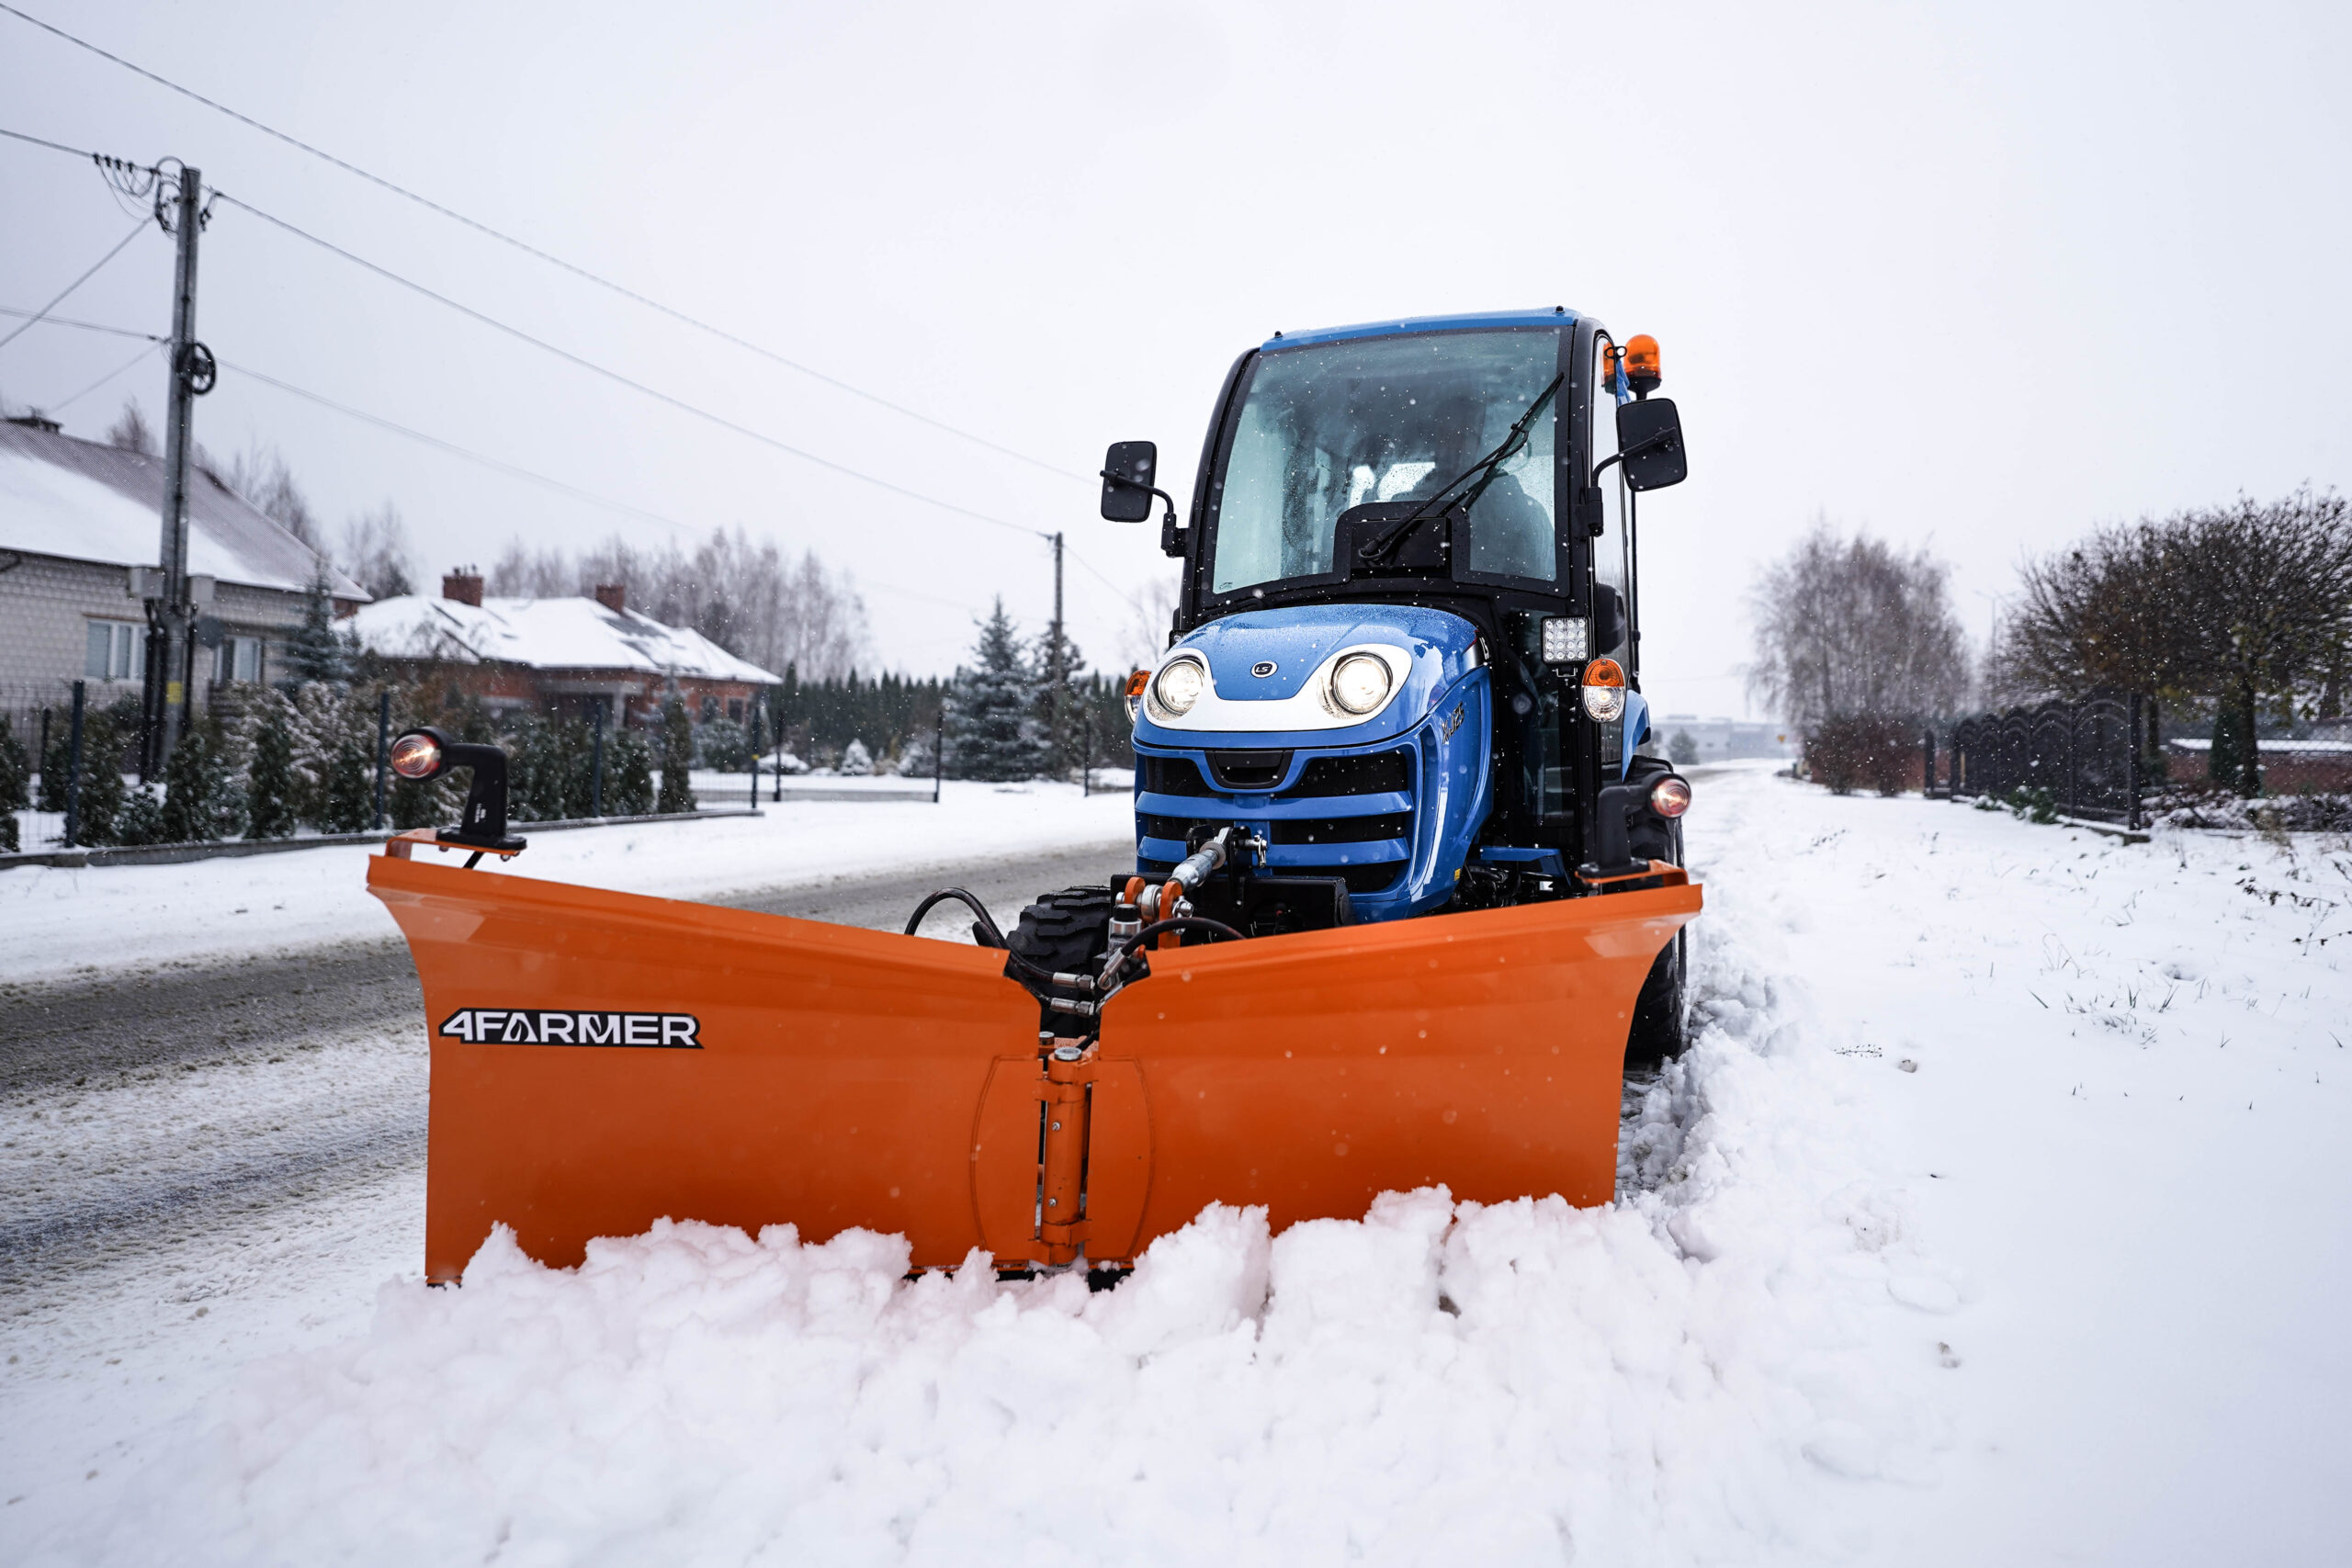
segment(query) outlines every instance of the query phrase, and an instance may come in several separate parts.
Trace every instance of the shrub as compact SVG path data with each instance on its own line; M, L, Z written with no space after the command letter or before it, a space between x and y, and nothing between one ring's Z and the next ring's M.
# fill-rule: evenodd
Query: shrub
M730 773L749 772L755 756L743 725L723 718L706 719L697 728L695 739L698 765L708 770Z
M155 795L153 784L142 784L129 794L113 818L111 839L114 843L126 846L149 845L176 841L168 824L168 807Z
M1920 752L1919 737L1906 721L1888 716L1858 716L1821 720L1804 738L1804 757L1815 779L1839 795L1851 794L1857 787L1873 788L1885 796L1899 794L1906 785L1911 764Z

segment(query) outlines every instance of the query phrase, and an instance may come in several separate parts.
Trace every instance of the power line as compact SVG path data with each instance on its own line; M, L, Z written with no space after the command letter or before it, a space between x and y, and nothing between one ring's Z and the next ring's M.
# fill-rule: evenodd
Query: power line
M6 337L0 337L0 349L4 349L41 320L124 249L145 230L152 220L143 215L138 224L96 262Z
M147 359L153 354L156 345L151 344L142 348L130 358L72 395L50 406L45 412L52 415L62 412Z
M82 158L97 159L99 155L87 150L75 148L23 132L0 128L0 137L5 137ZM0 0L0 6L5 6L5 0Z
M1039 459L887 399L786 356L747 338L691 315L496 229L182 85L0 0L0 10L280 141L471 230L650 310L865 400L1025 464L1065 478L1091 482L1092 478Z
M547 341L416 282L225 192L215 192L215 198L241 209L382 277L481 323L575 366L725 429L795 457L906 498L1000 527L1033 535L1042 531L921 492L815 454L692 403Z
M695 525L639 506L612 499L494 457L475 451L245 367L221 359L221 367L353 419L387 431L455 457L594 505L684 532ZM891 585L878 585L881 592L955 609L970 609L967 604Z
M153 344L167 341L164 335L52 315L45 315L27 310L0 306L0 315L19 318L39 318L41 324L68 327L120 337L141 339Z

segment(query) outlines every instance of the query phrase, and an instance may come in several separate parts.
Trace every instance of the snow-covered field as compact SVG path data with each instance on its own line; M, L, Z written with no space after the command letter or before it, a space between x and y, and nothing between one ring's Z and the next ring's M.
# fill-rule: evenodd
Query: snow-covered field
M0 1560L50 1562L1395 1562L2322 1563L2343 1560L2335 1488L2352 1470L2348 1114L2352 845L2169 834L2146 846L1917 799L1836 798L1758 770L1704 772L1689 840L1709 908L1693 930L1701 1035L1686 1057L1629 1102L1617 1202L1584 1212L1542 1197L1478 1210L1425 1191L1270 1237L1255 1213L1217 1210L1159 1243L1118 1291L1091 1296L1072 1279L1001 1287L984 1269L906 1284L896 1241L673 1228L601 1245L577 1273L545 1271L493 1240L457 1292L417 1282L420 1194L388 1189L186 1268L214 1286L179 1300L114 1291L96 1274L56 1311L6 1324ZM946 807L836 806L821 841L776 820L677 828L616 873L608 829L535 844L536 872L667 892L723 888L751 843L805 865L923 860L975 835L1040 831L1103 805L976 791ZM188 951L153 908L221 892L197 866L80 874L44 919L0 878L0 950L17 976L99 958L107 908L151 956ZM264 943L344 915L357 857L327 852L225 864L266 876L294 861ZM112 894L100 878L153 873L141 892Z
M1075 784L1000 785L949 780L938 805L922 800L763 802L760 817L571 830L534 838L515 874L661 896L704 898L849 874L906 869L1033 847L1115 840L1133 830L1130 796L1082 795ZM20 867L0 872L0 983L397 935L382 908L365 889L365 862L374 846L350 846L173 865L71 869ZM703 790L705 805L740 808L745 802Z

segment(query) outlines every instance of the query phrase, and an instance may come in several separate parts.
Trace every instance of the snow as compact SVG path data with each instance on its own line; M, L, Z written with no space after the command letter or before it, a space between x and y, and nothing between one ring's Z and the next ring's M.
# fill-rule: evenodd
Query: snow
M1693 929L1699 1037L1681 1061L1630 1093L1617 1201L1584 1212L1540 1196L1479 1209L1426 1191L1270 1236L1258 1212L1215 1209L1155 1245L1131 1280L1104 1294L1070 1277L1001 1286L980 1264L909 1282L896 1238L670 1226L598 1244L577 1271L545 1270L494 1236L455 1292L424 1289L413 1254L380 1253L371 1309L348 1249L275 1244L316 1275L277 1310L310 1314L281 1352L160 1313L119 1375L209 1356L225 1385L152 1430L108 1424L114 1368L37 1401L43 1477L87 1452L98 1480L44 1483L0 1511L0 1556L27 1562L1340 1562L2319 1563L2340 1560L2335 1492L2352 1464L2352 1356L2339 1327L2352 1266L2345 1051L2352 845L2162 831L2147 845L1937 802L1834 796L1758 769L1699 769L1690 841L1709 908ZM353 1204L313 1221L375 1247L397 1232ZM923 808L876 806L854 831L898 840ZM0 1468L35 1469L23 1437L0 1440ZM972 785L941 814L1004 807ZM87 1301L84 1314L122 1319L144 1303Z
M616 612L589 598L485 598L480 606L445 598L408 594L363 606L344 624L366 649L381 657L460 663L494 663L548 669L677 675L764 684L780 683L782 677L738 658L692 629L671 626L632 610Z
M529 823L515 825L530 845L510 866L515 874L672 897L712 898L734 892L1120 838L1132 832L1132 800L1125 794L1083 796L1075 784L993 784L950 780L937 807L923 800L797 801L761 805L762 816L569 830L531 837ZM365 888L365 862L374 846L345 846L159 866L17 867L0 872L0 981L141 969L158 964L393 937L390 919ZM747 776L713 774L702 800L711 808L741 808L748 794ZM875 781L876 793L909 787L901 781Z

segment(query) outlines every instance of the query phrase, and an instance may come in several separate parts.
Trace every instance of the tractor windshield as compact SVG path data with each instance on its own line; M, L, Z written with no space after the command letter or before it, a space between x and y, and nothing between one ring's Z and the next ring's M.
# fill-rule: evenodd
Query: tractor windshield
M1495 448L1560 374L1558 333L1540 327L1440 333L1360 339L1263 353L1255 363L1227 451L1215 526L1212 592L1220 594L1285 580L1331 574L1337 521L1351 507L1370 502L1421 502ZM1467 571L1550 581L1556 578L1555 452L1557 411L1567 400L1555 397L1530 426L1525 446L1504 463L1470 508Z

